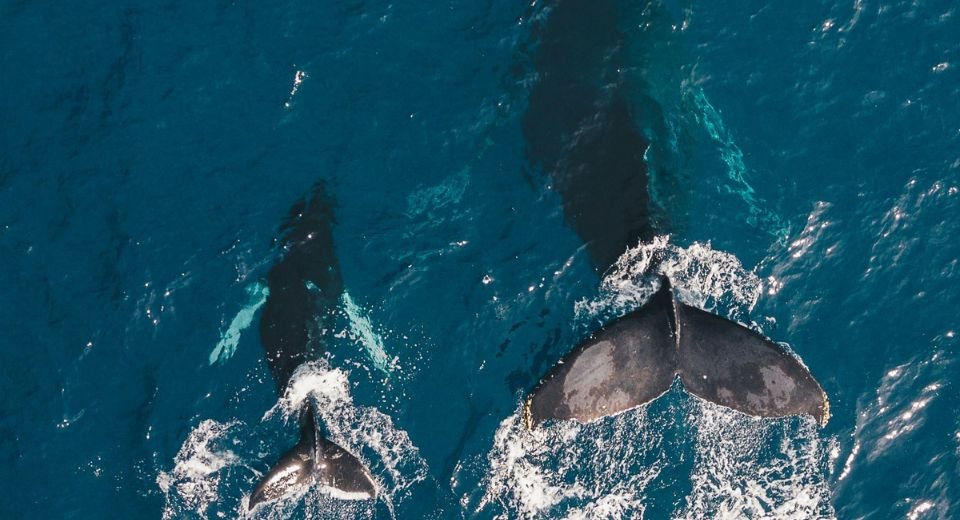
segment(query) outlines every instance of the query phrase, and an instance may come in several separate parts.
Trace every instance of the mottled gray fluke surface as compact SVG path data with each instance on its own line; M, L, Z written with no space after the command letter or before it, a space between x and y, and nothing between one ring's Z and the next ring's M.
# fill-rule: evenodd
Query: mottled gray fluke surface
M542 170L552 189L560 195L566 222L582 238L597 273L605 273L626 250L664 231L663 224L652 216L646 153L649 135L637 122L638 111L652 111L647 120L661 110L650 100L642 103L629 93L637 91L622 71L628 66L626 36L622 31L616 2L609 0L566 0L552 3L545 20L534 25L532 63L537 73L523 125L528 160ZM606 325L563 358L534 390L525 407L528 427L547 419L572 419L590 421L644 404L667 391L677 376L691 394L748 414L767 418L806 413L825 423L829 414L825 394L800 361L769 340L743 326L677 302L667 280L647 305Z
M528 399L525 408L526 426L531 427L548 419L571 419L587 422L628 410L653 400L668 390L678 376L688 392L707 400L759 418L808 414L824 425L829 417L828 402L822 389L799 360L768 339L746 327L676 301L668 280L663 278L661 287L644 307L614 321L592 335L561 360L541 382Z

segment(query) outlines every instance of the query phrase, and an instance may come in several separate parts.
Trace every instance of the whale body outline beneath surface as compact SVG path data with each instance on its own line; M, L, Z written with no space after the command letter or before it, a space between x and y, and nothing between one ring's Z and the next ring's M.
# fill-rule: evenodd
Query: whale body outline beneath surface
M343 292L343 285L332 239L333 202L322 181L315 183L311 196L294 204L287 219L281 227L281 257L271 268L267 277L269 291L260 317L260 335L268 365L280 395L284 392L299 366L318 357L332 334L332 315ZM377 498L377 486L369 471L358 458L323 435L317 422L315 406L309 396L300 411L300 440L275 463L251 492L247 510L253 510L258 504L287 496L296 486L319 484L331 490L338 498L354 500Z
M566 223L580 236L596 271L602 275L629 249L656 237L657 218L652 214L646 154L650 143L637 124L621 63L626 51L625 37L619 29L617 6L613 0L557 0L543 8L546 16L534 17L535 52L531 60L537 74L523 122L528 162L543 169L552 190L559 194ZM766 337L742 325L682 303L675 298L668 278L660 273L660 288L642 308L606 324L565 355L535 386L523 404L523 419L528 430L549 419L588 422L643 405L665 393L678 377L689 394L759 418L809 414L823 427L829 419L828 397L800 359ZM658 262L653 262L649 273L654 276Z

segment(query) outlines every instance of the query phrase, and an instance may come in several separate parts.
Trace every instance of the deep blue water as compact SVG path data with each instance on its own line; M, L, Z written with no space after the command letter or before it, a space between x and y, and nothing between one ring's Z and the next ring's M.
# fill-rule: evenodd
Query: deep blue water
M73 4L3 0L0 4L0 445L0 518L238 518L257 478L295 438L296 426L283 420L291 401L312 390L333 437L365 458L384 491L376 505L337 502L314 491L259 512L259 517L606 518L953 518L960 507L960 390L958 339L960 298L960 10L950 1L680 2L620 2L633 94L661 117L647 159L663 173L652 185L674 223L669 236L627 253L607 279L598 279L564 218L559 200L525 158L521 123L534 73L528 66L532 24L549 17L549 6L502 2L92 2ZM650 287L637 273L656 249L668 252L667 269L685 300L752 325L797 352L830 396L833 418L822 430L809 419L757 420L690 398L677 388L647 407L587 426L561 425L527 434L516 415L523 396L552 363L601 322L639 304ZM327 180L338 201L335 238L347 292L333 357L303 372L290 399L277 400L255 331L258 284L278 255L273 242L287 209L319 179Z

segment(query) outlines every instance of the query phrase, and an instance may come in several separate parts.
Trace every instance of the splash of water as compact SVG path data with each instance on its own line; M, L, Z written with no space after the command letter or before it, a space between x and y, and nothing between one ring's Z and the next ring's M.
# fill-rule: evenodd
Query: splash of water
M203 421L195 427L181 447L174 459L174 468L168 472L160 472L155 481L165 496L166 502L162 515L164 519L176 518L188 511L204 517L209 506L219 500L219 492L222 469L242 463L240 459L231 449L225 447L228 434L240 427L240 423L236 421L221 423L209 419Z
M224 497L245 496L236 505L232 515L246 518L249 495L269 461L275 460L286 447L262 438L263 426L278 418L286 422L296 421L303 406L310 400L314 406L325 436L359 457L370 470L379 488L378 502L340 500L327 490L304 486L283 500L255 510L256 518L287 518L293 515L313 518L369 516L380 502L393 514L396 504L409 497L412 486L428 477L428 466L406 432L396 427L391 418L374 408L354 405L346 370L332 368L323 360L302 365L294 374L286 392L263 417L261 428L249 427L238 421L222 424L212 420L204 420L193 429L174 460L174 468L168 472L160 472L156 482L166 497L164 518L182 517L186 515L204 518L223 516L224 510L209 512Z
M670 236L658 236L648 243L643 243L626 251L603 277L598 295L594 298L581 300L575 304L576 316L582 320L611 315L622 315L639 307L648 300L657 287L651 283L651 274L659 273L667 276L681 299L688 304L714 312L724 306L730 319L742 318L753 308L762 292L763 281L753 272L746 270L735 256L729 253L712 249L709 244L694 243L684 248L670 242Z
M547 517L594 518L643 517L664 469L676 467L679 446L672 440L671 427L679 419L679 432L694 432L690 445L694 460L689 476L692 492L674 514L683 518L833 518L827 476L830 441L821 441L815 421L806 417L774 420L757 419L689 396L679 408L668 405L677 414L663 413L651 404L591 423L558 422L527 431L516 414L501 423L485 463L489 468L477 510L493 509L499 518L540 518ZM618 316L643 304L656 288L649 277L652 268L670 277L683 301L707 309L726 308L729 316L750 311L762 292L762 282L756 274L745 269L735 256L696 242L685 248L670 243L669 237L661 237L627 251L602 279L600 294L594 299L576 303L578 319Z
M486 510L496 511L496 518L533 518L566 515L571 518L621 517L644 510L644 491L664 467L664 457L660 456L662 437L649 425L645 411L635 411L591 424L564 422L530 431L525 428L519 410L502 422L495 435L493 449L487 454L488 474L482 485L484 493L476 508L478 512ZM651 463L637 463L649 458L652 452L656 459Z
M690 420L696 433L697 447L692 475L693 491L678 518L757 519L796 519L835 518L830 501L831 494L826 477L830 443L820 439L816 422L811 417L771 420L750 417L711 403L695 400Z
M347 371L331 368L324 359L301 365L293 375L285 393L264 416L264 421L279 413L287 421L299 417L299 412L309 399L314 404L318 419L329 439L361 458L372 472L380 490L379 498L393 512L395 502L406 497L415 484L428 478L428 466L407 433L394 425L392 418L373 407L358 406L353 403Z

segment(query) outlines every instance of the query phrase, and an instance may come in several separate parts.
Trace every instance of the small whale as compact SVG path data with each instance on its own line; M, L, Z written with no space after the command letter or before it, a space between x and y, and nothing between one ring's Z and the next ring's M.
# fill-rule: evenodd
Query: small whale
M528 160L542 169L562 201L565 222L581 237L597 273L605 273L627 249L657 236L655 219L651 216L647 164L644 156L649 144L636 122L621 69L626 45L618 24L617 7L611 0L560 0L552 3L545 20L533 26L538 46L533 61L537 74L523 122ZM802 362L775 343L748 328L676 300L668 278L661 276L659 290L642 308L609 323L585 339L548 372L525 401L524 416L528 429L550 419L588 422L642 405L662 395L678 377L687 391L703 399L757 417L776 417L807 414L825 426L830 414L827 396Z
M327 193L323 183L317 183L310 197L295 204L281 229L281 257L272 267L267 277L269 291L260 320L260 335L269 368L276 384L278 393L282 395L297 367L320 356L332 329L333 312L344 290L332 238L333 204ZM261 503L282 498L297 486L318 484L327 488L337 497L349 499L374 499L377 494L377 488L368 470L356 456L323 436L319 431L314 406L309 399L300 412L300 441L284 454L255 487L247 504L250 510Z

